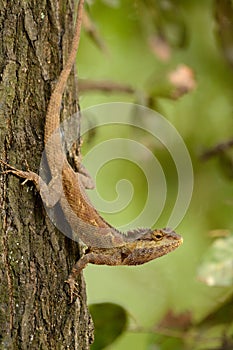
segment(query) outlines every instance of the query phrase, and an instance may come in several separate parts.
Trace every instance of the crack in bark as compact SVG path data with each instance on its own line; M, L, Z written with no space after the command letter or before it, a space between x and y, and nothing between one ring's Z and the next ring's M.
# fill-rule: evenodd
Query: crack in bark
M6 201L6 191L7 187L5 181L3 181L2 184L2 189L3 193L1 206L2 210L2 214L3 218L2 223L2 230L3 234L2 236L3 254L3 258L4 264L6 268L7 283L9 292L8 294L9 298L10 311L9 314L9 327L11 332L13 328L14 307L13 290L13 284L12 280L11 271L9 260L9 252L8 248L7 231L7 222ZM3 175L4 177L7 175Z

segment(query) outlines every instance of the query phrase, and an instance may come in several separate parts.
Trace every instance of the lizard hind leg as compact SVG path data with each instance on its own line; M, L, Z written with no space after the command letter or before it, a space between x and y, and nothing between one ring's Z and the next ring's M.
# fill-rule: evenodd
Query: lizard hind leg
M20 178L25 179L23 183L22 182L23 186L27 181L29 181L33 182L39 192L39 185L40 179L39 175L29 170L25 171L20 170L10 165L2 160L0 160L0 163L6 167L7 167L7 170L0 172L3 174L12 174Z
M50 185L49 186L45 183L39 175L29 170L27 163L26 162L27 171L23 171L18 169L13 166L12 166L0 159L0 164L1 164L7 168L8 169L1 172L3 174L12 174L25 180L22 183L22 185L26 184L29 180L31 182L35 185L37 191L39 192L42 199L45 205L50 208L54 206L58 201L60 199L61 193L61 181L58 181L57 178L53 178Z

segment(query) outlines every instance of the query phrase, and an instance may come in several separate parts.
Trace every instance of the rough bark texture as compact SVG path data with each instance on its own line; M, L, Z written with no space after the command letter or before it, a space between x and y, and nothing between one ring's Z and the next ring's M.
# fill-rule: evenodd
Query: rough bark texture
M64 282L79 253L77 244L67 238L55 228L46 216L40 197L30 184L22 185L19 179L11 175L0 175L0 249L1 253L0 268L0 349L88 349L92 339L92 325L86 304L85 284L82 278L79 279L79 296L74 304L69 303L68 289ZM25 159L31 170L38 172L41 154L43 150L43 137L46 109L51 92L69 51L75 13L72 2L67 0L30 1L8 0L0 0L0 78L1 82L0 107L0 157L20 169L25 169ZM71 115L76 111L77 101L74 77L71 75L64 98L63 115Z

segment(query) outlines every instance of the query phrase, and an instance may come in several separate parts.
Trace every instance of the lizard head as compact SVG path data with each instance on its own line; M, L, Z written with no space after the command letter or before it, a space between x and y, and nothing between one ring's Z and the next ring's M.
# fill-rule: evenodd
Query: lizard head
M183 241L182 237L170 228L166 228L162 229L150 229L145 231L145 233L138 239L145 240L153 240L158 242L160 241L164 241L162 242L169 240L172 242L175 241L179 241L180 243L180 245Z
M138 265L153 260L170 252L174 250L180 246L183 241L182 237L171 229L166 228L164 229L148 230L137 239L133 242L130 242L126 245L128 249L125 250L125 255L123 261L123 265Z

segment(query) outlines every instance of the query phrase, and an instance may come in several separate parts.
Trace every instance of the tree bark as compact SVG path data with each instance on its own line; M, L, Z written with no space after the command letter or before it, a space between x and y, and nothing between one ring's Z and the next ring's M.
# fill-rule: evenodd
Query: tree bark
M9 174L3 174L0 178L0 246L1 255L0 264L0 349L88 349L93 337L93 329L86 303L85 283L81 276L79 280L78 298L71 305L67 287L64 282L67 278L72 266L79 256L79 247L56 229L46 216L40 196L31 184L22 185L19 179ZM27 166L33 171L38 172L43 146L44 123L47 105L54 85L66 60L72 37L75 12L73 1L63 0L36 1L0 0L0 78L1 82L0 101L0 158L22 170ZM72 115L77 109L77 93L73 74L69 80L63 101L63 116Z

